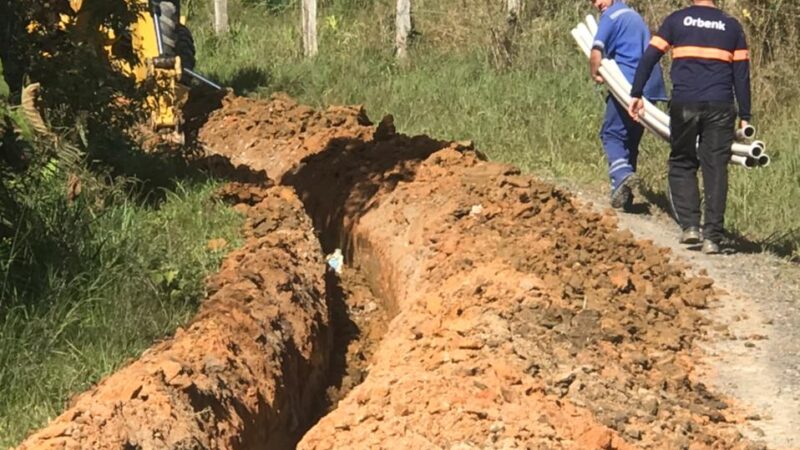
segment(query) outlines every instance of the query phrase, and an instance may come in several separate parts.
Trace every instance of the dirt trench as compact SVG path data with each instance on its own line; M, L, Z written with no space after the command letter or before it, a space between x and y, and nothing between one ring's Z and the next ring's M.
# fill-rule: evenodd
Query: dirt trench
M697 355L694 343L711 324L698 312L714 300L712 279L685 276L684 268L669 262L669 252L618 230L613 215L592 213L564 192L525 176L513 167L486 162L468 143L441 142L424 136L411 137L396 133L390 116L372 129L360 108L334 108L318 112L277 96L267 103L239 98L212 117L201 135L210 149L254 169L263 170L298 192L321 235L324 249L343 248L349 261L363 269L373 290L384 302L392 320L370 363L368 378L304 436L298 448L759 448L741 437L734 424L740 419L728 400L713 394L694 375Z
M239 187L235 196L250 218L251 240L227 259L211 295L193 325L85 395L50 427L34 435L19 448L286 448L304 433L297 448L530 448L620 449L635 448L762 448L744 439L735 428L741 417L729 400L709 391L695 376L696 342L710 325L698 311L715 301L711 279L685 276L684 268L670 262L668 252L617 230L613 215L593 213L564 192L526 176L510 166L488 162L466 142L447 142L396 133L390 116L374 127L360 107L336 107L320 112L278 95L267 101L230 97L198 133L214 164L263 174L284 188ZM342 276L325 279L321 254L341 248L347 257ZM368 339L355 339L357 332L335 334L332 328L347 324ZM327 404L336 407L305 432ZM216 339L206 337L215 326L230 334ZM204 392L205 404L192 403L193 391ZM204 362L217 350L219 364ZM98 437L91 441L82 438L92 429ZM177 357L169 352L181 342Z

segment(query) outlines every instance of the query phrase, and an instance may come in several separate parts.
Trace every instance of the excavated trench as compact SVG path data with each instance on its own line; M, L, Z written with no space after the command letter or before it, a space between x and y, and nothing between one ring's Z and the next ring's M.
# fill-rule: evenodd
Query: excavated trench
M617 230L614 216L591 212L562 191L521 174L511 166L487 162L468 144L397 134L389 116L375 128L359 107L338 107L319 112L277 95L268 101L230 97L199 131L213 170L261 175L283 187L233 183L225 193L248 217L248 243L228 257L219 273L209 281L209 296L194 323L73 402L69 410L19 448L179 449L188 448L250 449L261 448L542 448L618 449L635 448L761 448L736 432L737 410L697 380L695 342L709 325L699 312L714 299L711 279L687 277L663 250ZM326 269L322 255L341 247L347 261L339 277Z

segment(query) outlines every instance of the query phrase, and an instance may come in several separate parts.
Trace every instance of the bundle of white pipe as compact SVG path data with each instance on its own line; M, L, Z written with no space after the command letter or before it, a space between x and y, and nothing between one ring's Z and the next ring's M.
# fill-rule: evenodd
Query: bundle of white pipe
M760 167L766 167L770 162L770 158L765 152L766 146L763 141L754 141L755 128L750 125L736 131L736 140L732 145L731 163L747 168ZM630 94L631 86L615 61L603 58L598 72L605 82L610 92L626 109L631 100ZM644 98L644 114L640 118L642 125L650 131L666 141L670 140L670 119L668 115ZM597 22L593 16L588 15L584 22L578 24L570 33L586 56L590 57L594 37L597 31Z

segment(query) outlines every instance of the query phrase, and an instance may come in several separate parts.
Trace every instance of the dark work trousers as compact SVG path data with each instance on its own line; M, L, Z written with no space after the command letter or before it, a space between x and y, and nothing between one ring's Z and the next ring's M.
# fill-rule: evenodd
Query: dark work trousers
M701 102L691 103L674 103L670 104L671 132L671 151L668 164L669 195L675 217L681 227L685 229L692 226L699 227L701 217L697 170L701 167L704 181L704 213L703 238L719 243L724 232L724 217L726 206L728 186L728 166L731 155L731 146L733 142L736 111L732 103Z

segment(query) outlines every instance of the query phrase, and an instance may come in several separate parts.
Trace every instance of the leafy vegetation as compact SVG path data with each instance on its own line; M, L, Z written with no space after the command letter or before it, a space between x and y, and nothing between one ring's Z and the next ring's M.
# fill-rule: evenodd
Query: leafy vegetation
M0 313L0 447L5 448L18 442L31 430L59 413L69 398L111 372L192 317L203 294L203 277L216 268L224 253L207 248L209 239L222 238L235 246L242 219L211 196L218 183L189 168L179 155L141 152L125 132L141 115L141 98L135 86L89 46L90 40L48 26L28 34L23 25L28 17L45 25L65 3L21 0L4 6L0 19L1 55L0 78ZM16 102L25 84L41 82L41 108L48 130L44 133L34 131L30 118ZM102 8L106 26L121 30L132 15L123 2L84 2Z
M119 197L112 206L95 217L87 217L81 207L69 206L53 195L58 191L43 185L33 198L41 202L23 213L40 217L26 217L24 221L39 224L2 241L2 287L4 291L0 312L0 445L4 448L17 442L32 427L39 426L59 413L70 396L84 390L151 345L153 340L168 335L192 317L203 295L202 280L209 271L215 270L225 251L209 251L206 245L210 239L221 238L235 244L240 220L231 210L210 200L215 183L182 183L168 193L158 209ZM25 262L25 275L9 263L19 264L22 258ZM25 250L18 248L25 242L36 243Z
M363 103L374 118L392 112L401 130L408 133L426 133L438 138L471 139L493 159L512 163L542 177L606 189L605 162L598 136L605 93L588 79L586 62L568 32L590 9L589 2L528 1L512 48L513 66L500 71L493 64L493 31L505 29L504 2L437 0L414 0L416 32L409 64L399 65L393 58L394 2L383 0L333 0L322 2L319 12L320 55L311 61L302 58L297 13L294 9L278 11L230 0L231 32L225 37L214 36L210 28L212 13L209 1L192 1L189 16L202 57L198 68L244 94L265 97L275 91L285 91L309 104ZM760 138L766 141L774 163L766 169L748 171L732 167L727 226L735 235L786 256L800 256L800 182L798 178L800 130L794 125L800 121L800 83L793 71L799 61L791 36L798 36L798 12L792 2L740 0L720 3L745 24L753 49L754 118ZM644 140L640 165L650 200L663 206L665 197L667 145L651 137ZM655 26L669 12L686 4L681 0L664 2L630 1Z

